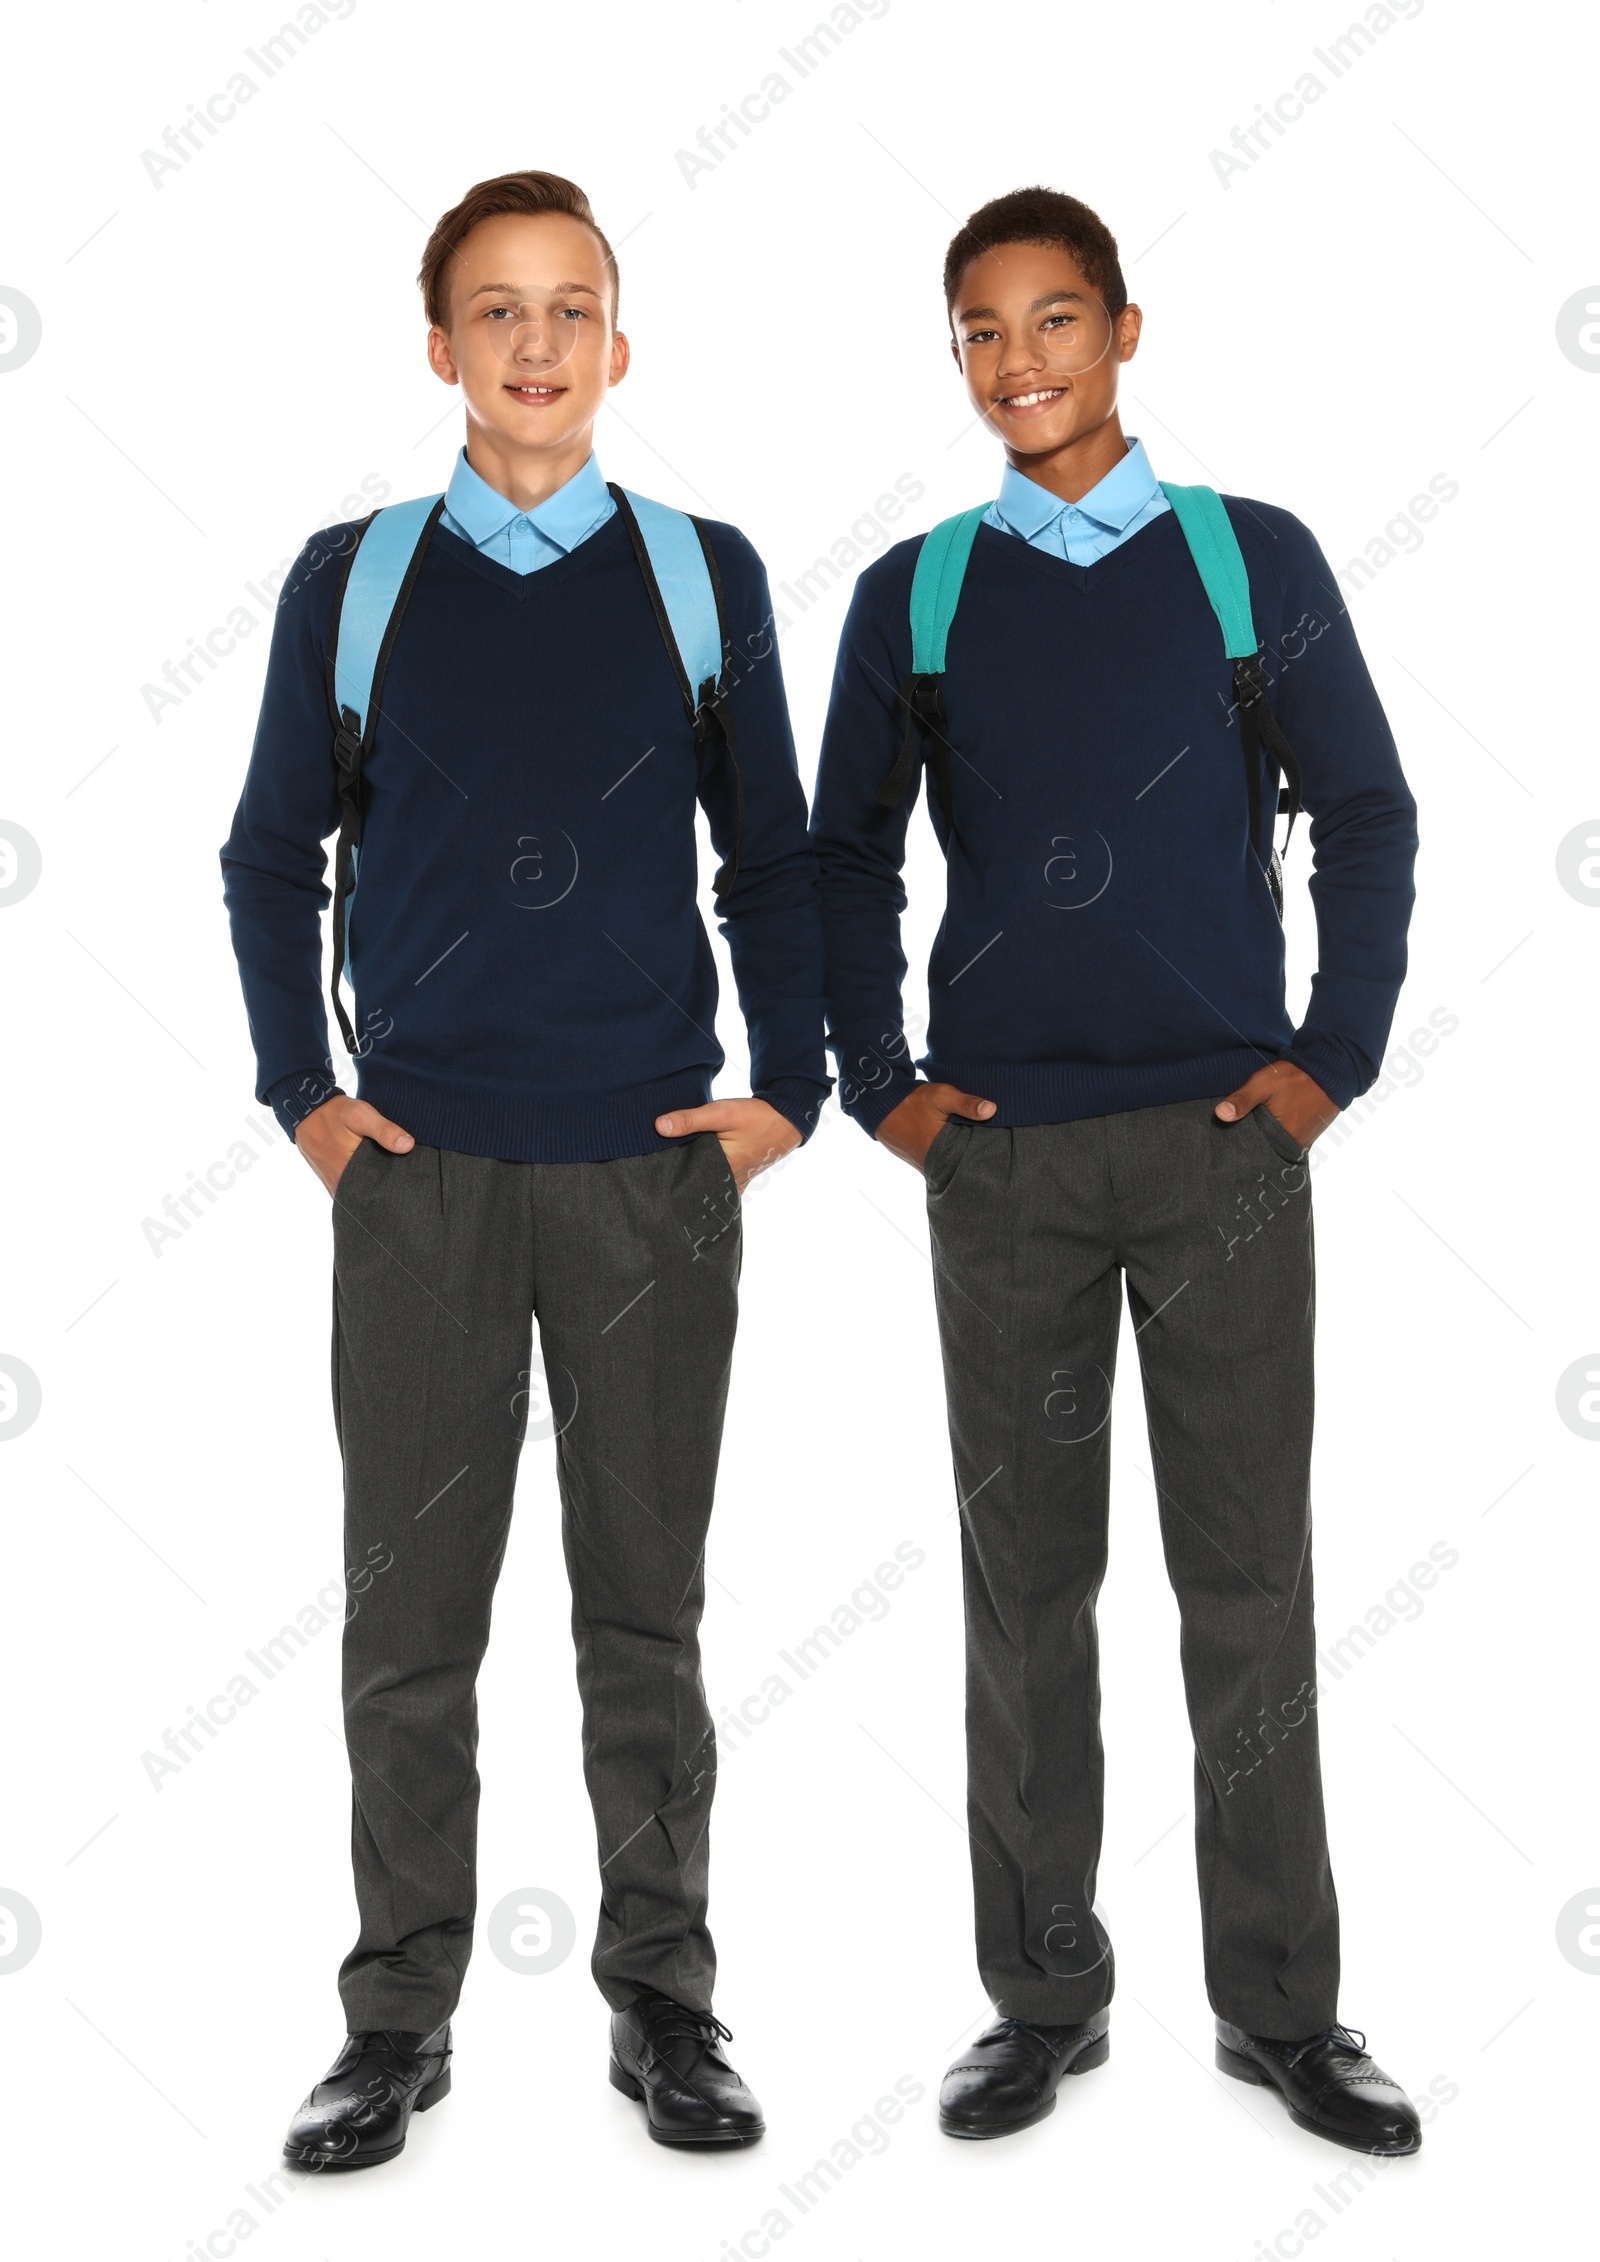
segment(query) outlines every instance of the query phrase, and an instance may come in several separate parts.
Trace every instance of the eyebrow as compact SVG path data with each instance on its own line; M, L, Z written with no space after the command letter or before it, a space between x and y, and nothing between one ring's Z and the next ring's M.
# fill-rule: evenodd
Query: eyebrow
M1080 304L1088 303L1083 294L1073 290L1062 290L1047 293L1033 300L1027 310L1030 313L1042 310L1050 305L1070 300ZM964 309L958 317L963 322L982 318L999 319L998 310L985 306Z
M469 296L474 297L488 293L500 295L516 295L529 286L500 282L480 285ZM566 281L547 287L557 294L573 294L580 293L598 298L602 295L591 286L578 281Z

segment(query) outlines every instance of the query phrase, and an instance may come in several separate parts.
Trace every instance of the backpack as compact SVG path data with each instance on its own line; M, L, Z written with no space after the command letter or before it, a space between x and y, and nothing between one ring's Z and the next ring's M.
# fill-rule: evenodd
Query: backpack
M1225 654L1231 660L1247 786L1250 844L1259 855L1264 750L1274 784L1280 769L1286 780L1273 806L1290 820L1284 850L1301 804L1301 768L1268 704L1251 609L1248 575L1237 539L1219 495L1208 487L1161 483L1222 630ZM916 564L910 600L912 671L898 689L898 700L907 712L906 732L897 761L875 796L878 807L894 808L915 776L919 734L928 738L933 779L950 834L955 832L943 683L946 644L978 527L992 505L982 505L937 524L924 539ZM1266 875L1280 918L1282 913L1281 861L1274 845Z
M362 769L375 737L385 675L404 613L446 498L440 494L382 507L362 522L335 589L327 661L327 693L333 725L333 756L341 807L333 892L331 1000L345 1046L354 1055L357 1043L339 991L346 960L348 907L358 872L363 812ZM694 731L698 784L714 734L720 736L733 767L737 809L735 847L712 880L715 893L725 895L737 879L744 831L744 789L729 698L731 652L721 579L704 521L607 483L624 523Z

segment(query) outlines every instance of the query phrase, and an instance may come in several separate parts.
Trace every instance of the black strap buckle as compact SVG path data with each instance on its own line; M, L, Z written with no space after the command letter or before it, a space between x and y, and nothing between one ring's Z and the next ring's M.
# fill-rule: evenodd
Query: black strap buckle
M361 832L361 773L363 746L359 716L348 706L342 708L333 740L334 765L342 809L340 830L336 847L332 913L332 954L330 998L345 1048L355 1054L355 1035L343 1002L340 986L346 960L348 899L354 885L355 851Z
M702 775L714 733L721 738L733 770L736 805L735 839L731 855L724 860L712 880L714 895L726 895L737 881L742 855L745 820L745 788L737 744L736 726L725 677L719 681L708 678L699 688L693 717L697 770Z
M1243 655L1234 661L1234 684L1246 777L1251 848L1260 852L1263 753L1270 759L1274 773L1281 769L1285 782L1277 792L1272 806L1289 820L1283 846L1286 852L1295 819L1302 805L1302 782L1300 765L1272 711L1268 698L1264 672L1256 655Z
M906 728L897 760L876 794L876 806L894 809L914 779L920 740L928 742L929 764L949 835L955 834L948 726L941 673L912 673L898 686L897 701L906 711Z

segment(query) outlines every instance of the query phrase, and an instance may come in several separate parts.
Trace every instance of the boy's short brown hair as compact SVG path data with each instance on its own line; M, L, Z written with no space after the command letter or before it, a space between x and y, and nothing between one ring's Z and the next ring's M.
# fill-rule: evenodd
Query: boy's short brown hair
M617 265L608 240L595 219L587 196L574 182L552 173L527 169L476 183L436 224L425 247L418 276L429 324L448 327L448 268L453 255L472 228L490 218L507 214L563 213L585 224L598 240L611 274L611 320L616 323L619 292Z
M964 270L975 258L1007 244L1022 243L1048 245L1068 252L1088 281L1099 291L1109 314L1117 317L1129 303L1114 237L1097 214L1075 197L1040 186L1031 186L995 198L975 211L949 244L944 265L944 285L947 308L953 303Z

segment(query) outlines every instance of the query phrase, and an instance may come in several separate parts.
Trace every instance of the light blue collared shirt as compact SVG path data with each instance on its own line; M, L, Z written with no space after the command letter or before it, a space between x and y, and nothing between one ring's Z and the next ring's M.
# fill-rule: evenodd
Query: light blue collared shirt
M520 510L472 469L462 448L447 487L441 526L492 559L525 576L571 553L615 513L616 506L605 485L596 457L592 453L578 472L529 513Z
M1008 463L1003 475L998 498L981 523L1016 536L1048 554L1085 567L1102 558L1171 507L1154 476L1141 441L1133 439L1121 461L1075 504L1067 504Z

